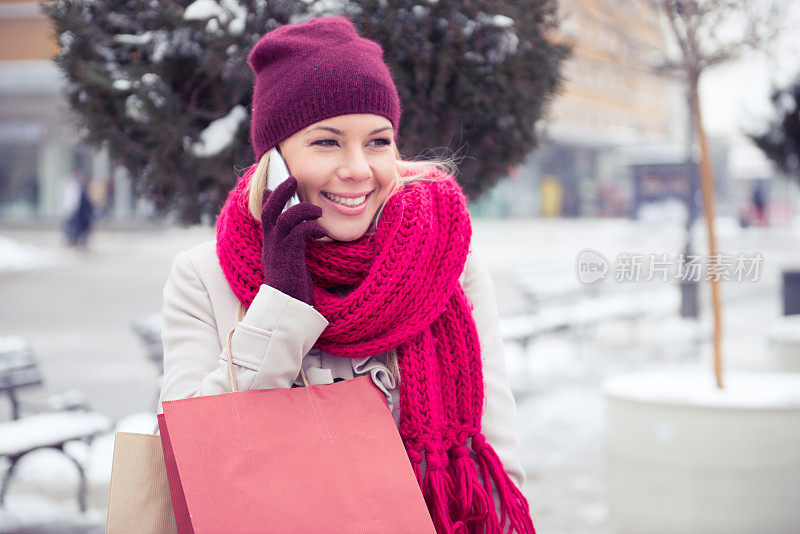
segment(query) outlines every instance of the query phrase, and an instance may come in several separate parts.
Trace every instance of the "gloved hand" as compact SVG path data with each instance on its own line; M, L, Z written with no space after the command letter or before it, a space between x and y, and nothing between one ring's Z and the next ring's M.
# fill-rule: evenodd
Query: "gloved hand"
M322 215L322 208L308 202L301 202L281 213L287 202L295 193L297 186L297 179L291 176L272 191L265 190L262 203L261 220L263 244L262 249L262 264L264 272L264 283L294 298L312 305L313 284L306 266L305 251L305 243L308 238L318 239L329 235L327 231L315 220Z

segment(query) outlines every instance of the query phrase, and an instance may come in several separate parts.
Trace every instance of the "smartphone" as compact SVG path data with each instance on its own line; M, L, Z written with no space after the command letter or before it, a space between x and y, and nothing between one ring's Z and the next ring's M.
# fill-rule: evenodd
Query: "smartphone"
M276 187L289 178L290 174L287 166L277 146L270 150L270 154L267 175L267 189L274 191ZM300 202L296 192L287 202L282 212L295 205Z

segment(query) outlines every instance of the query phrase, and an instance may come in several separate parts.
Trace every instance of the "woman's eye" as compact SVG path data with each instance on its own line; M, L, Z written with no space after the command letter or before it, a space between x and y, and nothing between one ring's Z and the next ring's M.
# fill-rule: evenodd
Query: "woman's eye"
M322 144L325 143L336 143L336 141L331 139L328 139L324 140L319 140L312 143L312 145L316 145L319 144L322 146L331 146L333 145Z
M375 139L372 141L379 141L383 143L379 146L386 146L391 145L391 140L390 140L386 138L378 138L380 139Z
M333 139L326 139L322 140L314 141L311 145L316 145L329 147L338 145L337 141ZM379 146L386 146L391 145L391 140L384 138L380 138L372 140L373 141L381 142ZM334 143L332 144L326 144L328 143Z

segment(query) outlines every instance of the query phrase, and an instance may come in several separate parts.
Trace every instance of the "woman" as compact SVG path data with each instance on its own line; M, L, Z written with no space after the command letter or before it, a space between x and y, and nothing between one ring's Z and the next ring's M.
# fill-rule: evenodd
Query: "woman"
M161 401L230 391L226 347L229 333L239 389L286 388L301 385L301 366L312 386L368 374L386 397L438 532L501 532L501 524L520 532L534 532L526 499L519 490L526 478L519 460L516 407L508 385L493 288L486 262L478 248L470 249L471 227L465 197L452 176L429 162L403 162L395 145L402 106L379 44L359 36L347 18L331 17L280 27L261 38L248 57L255 75L251 135L256 162L232 189L217 221L217 239L178 254L164 290L164 380ZM265 188L270 150L277 146L292 175L272 192ZM300 204L284 207L296 191Z

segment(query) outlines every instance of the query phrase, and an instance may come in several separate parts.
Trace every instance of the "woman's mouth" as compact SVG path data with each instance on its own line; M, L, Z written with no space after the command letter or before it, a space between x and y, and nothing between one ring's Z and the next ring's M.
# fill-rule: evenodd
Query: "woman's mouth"
M321 192L321 196L333 207L339 212L348 215L357 215L362 213L365 211L367 204L367 199L371 196L372 192L357 198L349 198L337 196L326 192Z

